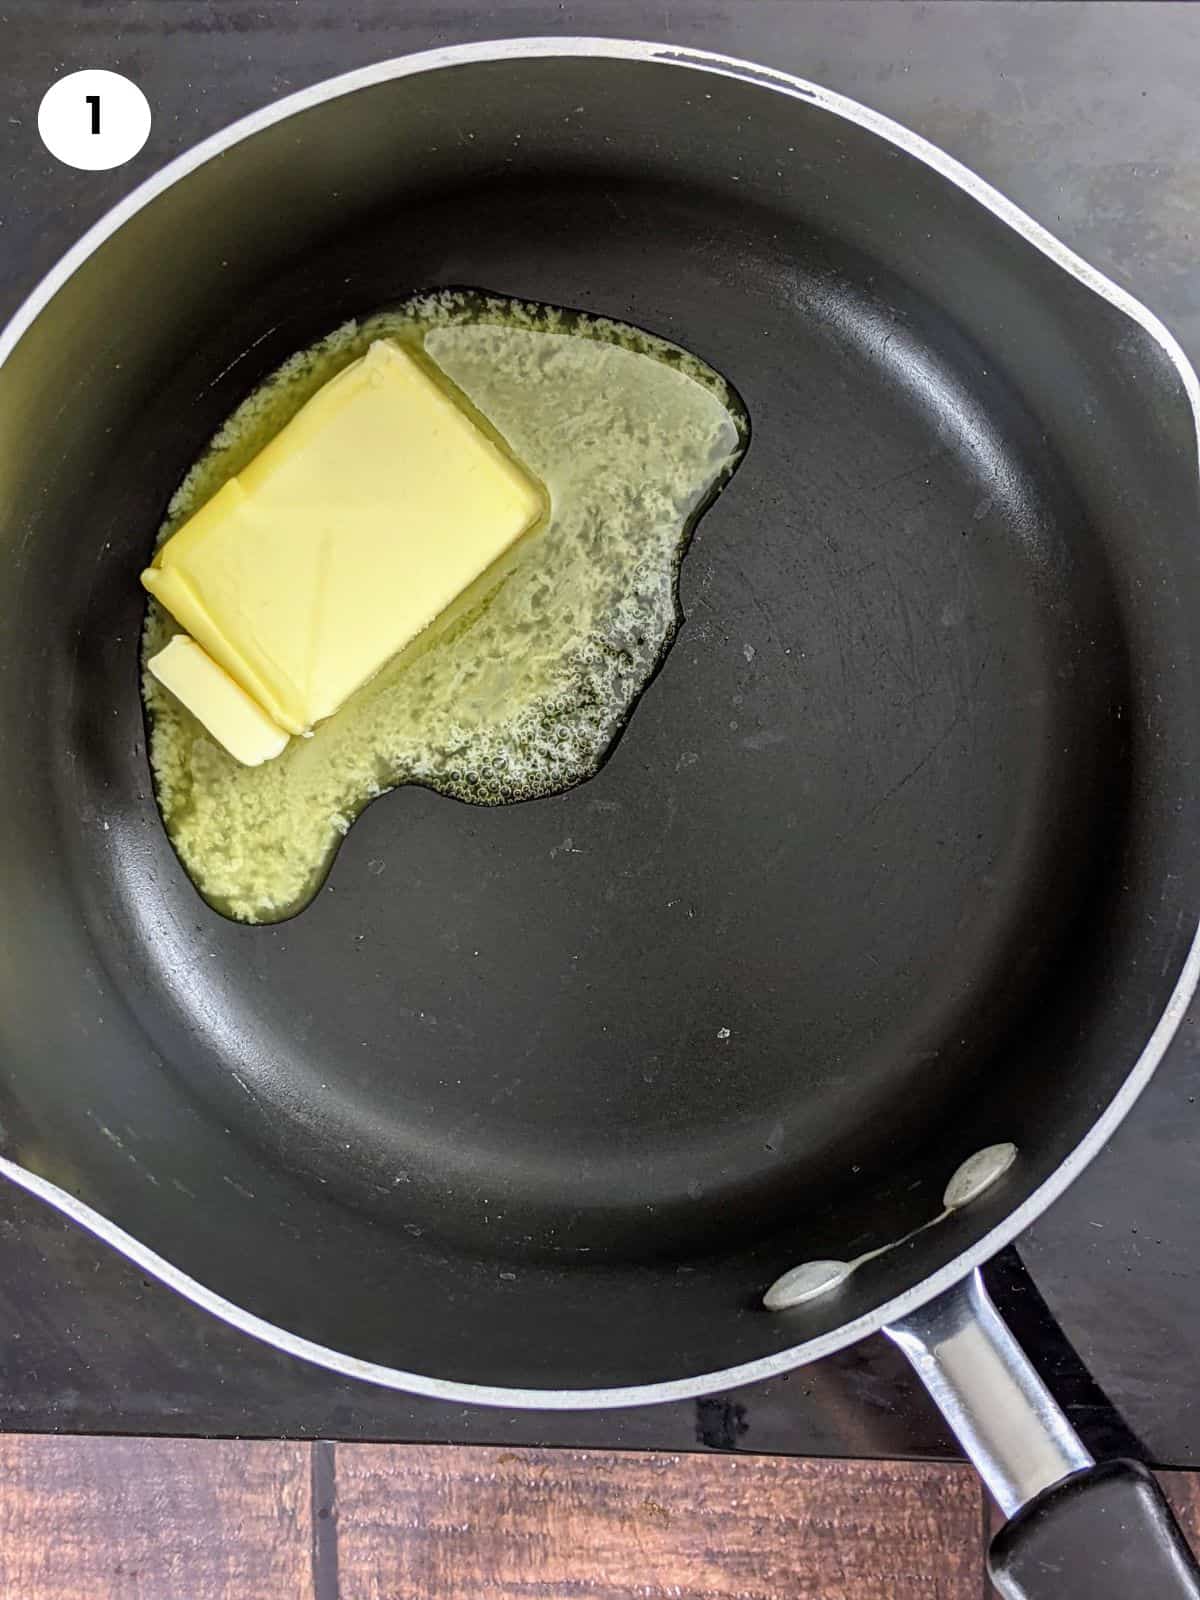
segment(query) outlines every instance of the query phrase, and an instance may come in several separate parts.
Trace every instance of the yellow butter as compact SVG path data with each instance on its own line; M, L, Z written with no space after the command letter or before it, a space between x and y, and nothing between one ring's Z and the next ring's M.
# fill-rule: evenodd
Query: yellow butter
M149 671L189 709L241 764L255 766L280 754L288 742L289 735L272 722L258 704L190 638L179 634L146 663Z
M547 503L543 489L479 426L414 355L383 339L318 391L269 445L163 545L141 582L280 729L302 734L327 716L435 619L539 520Z

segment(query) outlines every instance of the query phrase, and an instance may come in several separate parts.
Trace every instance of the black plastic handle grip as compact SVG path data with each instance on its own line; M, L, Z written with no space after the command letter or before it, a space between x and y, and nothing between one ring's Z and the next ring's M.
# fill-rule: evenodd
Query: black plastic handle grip
M1041 1493L1014 1516L994 1539L989 1554L989 1571L995 1587L1006 1600L1200 1600L1200 1570L1154 1477L1134 1461L1118 1460L1099 1464L1074 1474Z

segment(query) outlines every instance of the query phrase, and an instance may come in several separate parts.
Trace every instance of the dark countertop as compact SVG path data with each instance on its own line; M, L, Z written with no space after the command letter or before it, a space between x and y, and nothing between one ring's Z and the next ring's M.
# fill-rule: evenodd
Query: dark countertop
M0 215L0 321L95 217L168 158L252 108L339 71L429 45L518 34L595 33L666 39L759 59L827 84L898 118L967 162L1160 314L1200 365L1200 279L1192 234L1200 238L1200 9L1161 4L919 4L888 0L614 0L396 4L370 0L9 0L0 19L0 126L5 133ZM211 1321L27 1198L5 1190L0 1200L0 1426L10 1429L269 1435L719 1448L839 1455L951 1454L944 1430L883 1341L730 1398L613 1414L558 1417L473 1410L382 1393L295 1364ZM1138 1448L1159 1465L1200 1466L1200 1258L1195 1221L1200 1194L1200 1010L1189 1017L1147 1094L1093 1169L990 1273L994 1289L1049 1381L1095 1449ZM155 113L149 144L127 167L95 175L58 166L36 137L37 104L51 80L79 67L114 67L140 83Z

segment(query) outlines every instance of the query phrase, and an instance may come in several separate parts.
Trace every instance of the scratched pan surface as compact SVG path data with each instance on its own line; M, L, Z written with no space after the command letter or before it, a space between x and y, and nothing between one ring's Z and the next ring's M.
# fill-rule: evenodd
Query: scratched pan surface
M335 1350L435 1380L569 1390L713 1374L834 1336L973 1250L1067 1161L1138 1060L1183 970L1195 925L1196 600L1196 437L1181 375L1154 335L910 150L812 98L692 63L551 56L458 62L320 98L200 164L127 219L60 288L0 369L0 535L6 595L0 649L0 860L5 888L0 1060L5 1150L240 1307ZM236 927L199 901L165 841L150 789L137 684L140 569L170 491L222 417L281 359L348 315L445 283L612 313L680 342L725 373L747 402L754 436L740 473L702 523L682 574L682 634L599 776L561 797L489 812L409 789L382 798L354 825L316 902L275 928ZM955 1163L996 1139L1019 1144L1019 1164L989 1199L863 1270L837 1298L775 1319L757 1308L762 1289L793 1261L875 1248L933 1216Z

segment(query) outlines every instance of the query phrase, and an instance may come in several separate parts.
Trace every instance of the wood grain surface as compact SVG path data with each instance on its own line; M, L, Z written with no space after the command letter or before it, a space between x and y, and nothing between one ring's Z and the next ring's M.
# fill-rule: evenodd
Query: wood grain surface
M1159 1480L1189 1541L1195 1549L1200 1549L1200 1473L1176 1471L1158 1473Z
M658 1600L769 1600L802 1597L824 1600L916 1600L979 1600L983 1500L973 1474L954 1466L831 1462L745 1456L620 1455L600 1452L350 1445L337 1447L338 1558L341 1600Z
M0 1435L0 1596L14 1600L911 1600L979 1600L986 1592L984 1549L990 1514L974 1474L962 1466L716 1455L624 1454L611 1452ZM1163 1483L1192 1542L1200 1540L1200 1474L1166 1473Z
M301 1444L0 1435L0 1594L8 1600L220 1600L314 1600L309 1446Z

